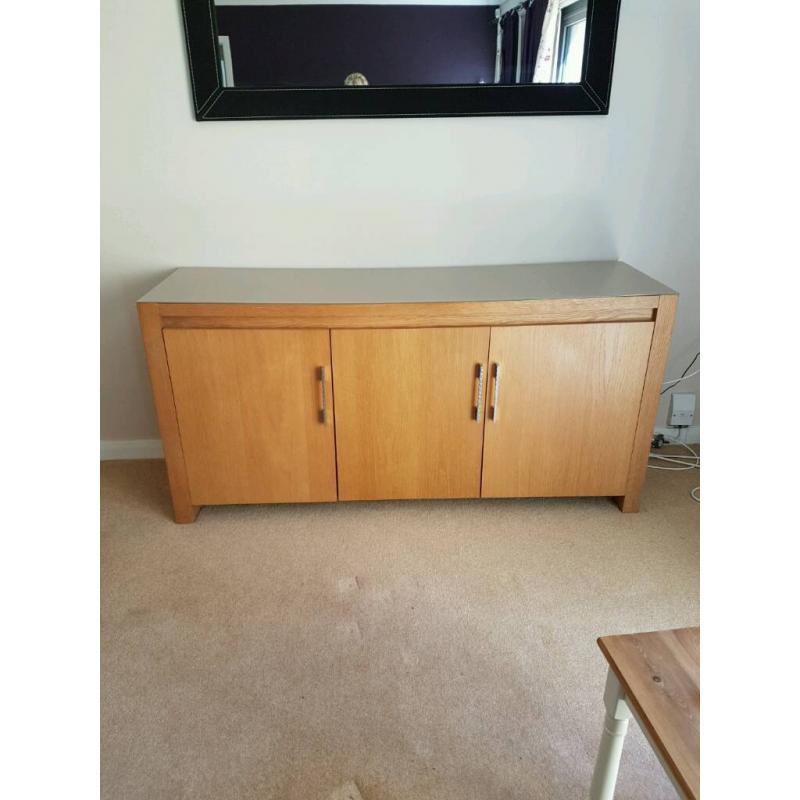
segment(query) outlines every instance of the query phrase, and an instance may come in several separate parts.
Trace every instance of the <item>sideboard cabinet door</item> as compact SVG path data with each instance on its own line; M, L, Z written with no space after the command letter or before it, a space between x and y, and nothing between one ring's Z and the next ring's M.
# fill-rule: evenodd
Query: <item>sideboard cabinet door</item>
M163 334L192 504L216 504L333 501L337 500L329 330L166 329Z
M488 328L465 328L332 330L332 347L336 404L336 426L339 500L479 497L489 332Z
M482 483L483 497L588 496L616 496L624 494L637 424L654 325L650 322L612 322L492 328Z

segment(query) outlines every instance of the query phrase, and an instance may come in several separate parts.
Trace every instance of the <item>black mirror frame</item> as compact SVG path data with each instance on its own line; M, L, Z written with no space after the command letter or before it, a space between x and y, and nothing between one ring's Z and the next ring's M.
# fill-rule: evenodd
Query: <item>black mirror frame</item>
M557 84L303 88L222 88L217 54L217 28L213 0L181 0L195 113L198 121L217 120L277 119L431 117L511 115L608 114L620 0L588 0L587 27L582 80L575 84Z

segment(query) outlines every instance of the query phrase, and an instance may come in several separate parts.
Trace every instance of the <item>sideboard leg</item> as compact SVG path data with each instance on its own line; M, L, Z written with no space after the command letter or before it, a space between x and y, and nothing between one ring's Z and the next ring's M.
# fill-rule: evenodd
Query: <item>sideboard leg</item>
M191 504L188 478L180 436L162 330L162 322L158 304L150 303L138 303L138 309L144 344L166 464L175 521L179 523L192 523L196 517L200 507Z
M614 498L620 510L624 513L638 513L640 509L640 492L637 492Z
M184 503L178 504L173 501L174 517L176 523L181 524L188 524L194 522L201 507Z
M644 385L624 497L618 503L623 512L635 512L639 510L639 495L642 489L647 471L651 443L671 339L671 335L677 303L677 295L663 295L659 298Z

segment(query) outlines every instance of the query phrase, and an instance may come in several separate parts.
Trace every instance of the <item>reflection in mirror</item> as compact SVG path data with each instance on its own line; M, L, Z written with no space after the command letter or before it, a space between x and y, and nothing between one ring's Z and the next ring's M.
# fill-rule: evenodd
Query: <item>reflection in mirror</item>
M394 86L560 83L580 83L583 64L588 0L506 0L499 4L490 0L385 0L352 0L348 3L320 0L215 0L218 37L218 57L223 86L245 88L301 88Z

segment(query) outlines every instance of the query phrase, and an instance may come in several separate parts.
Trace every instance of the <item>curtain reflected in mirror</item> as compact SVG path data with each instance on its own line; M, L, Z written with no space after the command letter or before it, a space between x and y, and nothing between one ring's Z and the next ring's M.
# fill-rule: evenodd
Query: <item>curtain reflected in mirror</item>
M362 87L556 83L579 83L582 76L588 0L507 0L500 4L486 0L440 0L432 3L364 0L347 3L294 0L293 4L278 0L215 0L219 70L223 87L250 88L291 88Z

